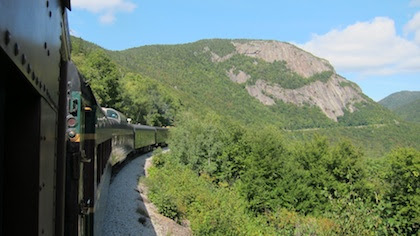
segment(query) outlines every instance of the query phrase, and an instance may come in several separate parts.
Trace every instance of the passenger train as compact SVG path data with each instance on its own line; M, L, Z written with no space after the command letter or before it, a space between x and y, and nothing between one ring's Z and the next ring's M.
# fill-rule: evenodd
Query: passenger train
M39 0L35 1L17 0L0 0L0 132L0 235L98 235L106 208L107 192L112 168L123 162L127 156L139 151L148 151L157 146L165 146L168 135L168 128L132 124L121 112L111 108L102 108L98 103L90 87L71 60L70 54L71 48L67 18L67 11L71 9L70 0Z

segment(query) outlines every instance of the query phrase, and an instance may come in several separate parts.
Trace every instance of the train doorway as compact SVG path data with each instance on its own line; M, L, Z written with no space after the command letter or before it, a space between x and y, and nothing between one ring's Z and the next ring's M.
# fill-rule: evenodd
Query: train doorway
M40 149L40 124L41 98L40 96L4 52L0 48L0 70L2 75L0 87L2 104L0 113L2 117L2 150L1 162L2 194L2 231L3 235L37 235L39 231L38 227L39 205L39 193L41 187L39 183Z

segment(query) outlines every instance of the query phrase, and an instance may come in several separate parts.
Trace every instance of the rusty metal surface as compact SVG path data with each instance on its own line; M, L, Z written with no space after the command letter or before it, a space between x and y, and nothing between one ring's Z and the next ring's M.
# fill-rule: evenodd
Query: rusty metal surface
M58 89L61 54L60 56L62 27L64 26L62 19L63 9L61 6L62 2L58 0L39 0L35 1L19 0L0 0L0 46L7 54L32 85L56 110L58 102Z

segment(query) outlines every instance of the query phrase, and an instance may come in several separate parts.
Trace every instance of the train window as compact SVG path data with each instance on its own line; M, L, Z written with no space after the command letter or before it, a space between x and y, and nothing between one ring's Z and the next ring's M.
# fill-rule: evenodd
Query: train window
M113 118L115 119L119 119L119 116L117 112L111 110L107 110L106 113L107 117Z

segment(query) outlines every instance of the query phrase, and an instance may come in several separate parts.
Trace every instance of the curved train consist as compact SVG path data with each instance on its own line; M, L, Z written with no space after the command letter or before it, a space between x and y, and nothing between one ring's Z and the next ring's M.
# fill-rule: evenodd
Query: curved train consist
M70 58L70 42L66 11L70 8L70 0L40 0L36 1L14 0L0 0L0 68L2 75L0 81L0 190L0 235L95 235L99 234L105 207L112 166L123 161L128 154L139 150L144 151L166 144L168 129L164 128L129 124L125 116L112 108L102 108L98 103L89 85L85 82Z

